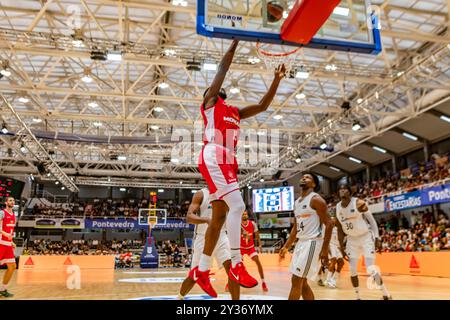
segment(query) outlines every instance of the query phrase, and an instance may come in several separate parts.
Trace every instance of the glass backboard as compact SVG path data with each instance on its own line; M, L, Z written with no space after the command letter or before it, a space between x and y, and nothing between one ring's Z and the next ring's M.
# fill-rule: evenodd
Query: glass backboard
M380 28L378 17L378 6L372 6L370 0L342 0L326 22L309 43L305 45L283 41L280 35L281 28L296 0L245 0L241 1L233 0L198 0L197 17L197 32L202 35L213 38L236 39L247 41L281 44L292 46L302 46L319 49L376 54L381 52ZM282 16L275 17L269 13L271 4L283 9Z

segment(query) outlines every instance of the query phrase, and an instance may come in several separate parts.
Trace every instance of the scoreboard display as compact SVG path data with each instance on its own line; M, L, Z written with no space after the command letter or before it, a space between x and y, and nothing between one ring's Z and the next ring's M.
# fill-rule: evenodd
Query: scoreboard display
M261 189L253 189L253 211L256 213L274 212L291 211L294 209L294 188L291 186L287 186L285 187L281 187Z
M6 199L6 198L11 196L15 198L15 199L19 199L21 196L23 190L24 184L24 182L9 178L0 176L0 203L4 203Z

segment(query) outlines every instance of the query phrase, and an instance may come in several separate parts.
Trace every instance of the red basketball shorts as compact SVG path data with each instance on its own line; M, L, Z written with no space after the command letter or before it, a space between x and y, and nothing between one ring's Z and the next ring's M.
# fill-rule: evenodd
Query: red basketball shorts
M238 167L236 159L233 152L222 146L210 143L204 146L199 157L199 170L208 185L210 193L210 197L209 201L220 200L226 195L236 190L239 190L237 175Z

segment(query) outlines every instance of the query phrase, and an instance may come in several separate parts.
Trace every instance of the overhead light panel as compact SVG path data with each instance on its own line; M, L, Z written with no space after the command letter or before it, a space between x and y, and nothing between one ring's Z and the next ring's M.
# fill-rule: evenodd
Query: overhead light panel
M4 125L3 123L1 131L3 135L4 134L8 134L9 130L8 132L8 128L7 130L5 123Z
M305 99L306 97L307 96L303 93L300 93L295 96L295 98L300 100L301 99Z
M236 94L240 93L240 89L237 87L233 87L230 89L230 93L235 94Z
M96 102L94 101L92 101L88 103L88 106L92 108L96 108L100 105Z
M35 123L41 123L42 121L42 119L40 118L34 118L31 120Z
M441 114L440 119L449 123L450 123L450 117L444 116L446 115L442 115Z
M302 160L299 158L298 158L294 161L297 163L301 163Z
M362 162L362 161L358 159L353 157L349 157L348 159L356 163L361 164Z
M159 126L156 125L152 125L150 126L151 130L159 130Z
M86 75L86 74L80 79L85 83L91 83L93 80L91 76L90 75Z
M20 148L20 151L23 153L27 152L26 151L26 149L24 145L22 144Z
M167 56L174 56L176 55L176 51L173 49L165 49L164 51L164 55Z
M340 169L333 166L329 166L330 169L336 171L337 172L341 172L341 170Z
M154 110L155 112L159 112L158 113L163 111L164 109L161 107L155 107Z
M122 161L124 161L128 158L125 156L121 155L117 157L117 160Z
M362 98L358 98L357 101L358 104L360 104L364 101L363 100Z
M326 142L327 141L323 141L319 147L321 148L319 149L325 150L328 146Z
M373 146L372 148L377 151L385 154L386 153L388 152L386 150L382 148L377 146Z
M327 64L325 68L327 71L335 71L337 70L337 66L334 64Z
M107 60L110 61L122 61L123 53L120 51L109 51L107 55Z
M262 177L260 180L261 183L265 181Z
M102 125L102 123L100 122L95 122L92 124L96 127L101 127Z
M158 84L158 87L162 89L167 89L169 86L169 84L165 82L162 82Z
M20 101L18 102L24 103L28 103L30 100L28 97L23 95L24 96L20 96L18 100Z
M341 7L337 6L339 7L337 7L333 10L333 14L344 16L348 16L350 12L350 9L349 8Z
M353 131L357 131L361 129L362 128L360 123L356 121L356 122L353 123L352 128Z
M402 135L407 138L414 141L418 141L418 137L415 136L406 132L403 132Z
M203 65L203 69L206 71L217 71L218 66L217 63L207 62L206 61Z
M301 71L297 71L295 75L296 78L304 80L308 79L310 74L309 73L308 71L302 70Z
M158 193L164 193L164 189L158 189Z
M280 120L284 117L281 115L275 115L273 118L276 120Z
M125 192L126 190L126 188L121 188L119 189L121 192Z
M186 0L173 0L172 4L175 6L178 6L187 7L188 3Z

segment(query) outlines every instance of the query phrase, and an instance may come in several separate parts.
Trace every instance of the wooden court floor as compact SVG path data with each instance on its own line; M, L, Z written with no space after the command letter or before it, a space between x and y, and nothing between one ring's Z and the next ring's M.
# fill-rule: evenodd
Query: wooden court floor
M187 274L187 269L143 269L136 268L128 270L117 270L109 272L101 271L84 271L81 275L80 289L68 289L64 273L36 271L31 272L26 271L16 272L9 287L9 291L16 295L13 299L78 300L92 299L101 300L152 299L170 299L177 294L182 280ZM384 280L394 299L399 300L421 299L428 300L450 300L450 279L446 278L400 275L384 275ZM265 270L269 292L264 294L260 286L250 289L242 289L241 293L245 299L260 299L267 298L286 299L290 288L290 275L285 267L272 267ZM338 289L321 288L315 283L310 283L317 299L330 300L354 300L354 295L348 274L343 273L338 283ZM360 284L362 299L381 300L381 294L379 290L367 288L367 276L360 276ZM223 300L228 298L224 290L226 277L223 270L215 270L213 285ZM192 291L193 299L202 298L203 292L196 286ZM256 276L258 272L254 266L248 265L249 272ZM1 270L0 276L4 276Z

